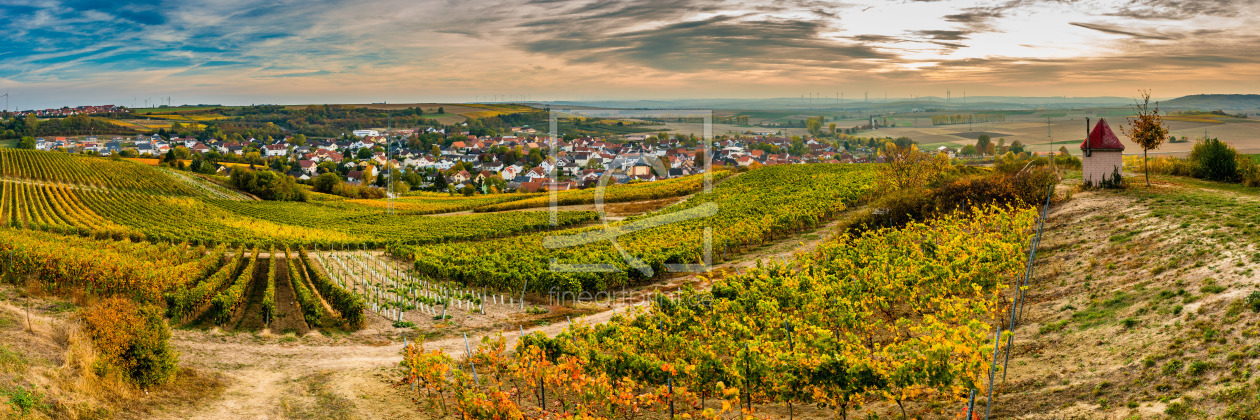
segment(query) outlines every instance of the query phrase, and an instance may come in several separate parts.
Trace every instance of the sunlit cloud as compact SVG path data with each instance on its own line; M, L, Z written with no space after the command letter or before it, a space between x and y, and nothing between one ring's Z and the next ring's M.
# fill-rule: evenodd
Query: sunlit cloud
M282 103L455 101L500 96L548 101L585 98L794 97L806 92L879 92L895 96L940 95L948 87L977 95L1080 96L1130 95L1137 88L1154 88L1161 97L1205 92L1254 93L1260 70L1250 46L1260 35L1260 19L1250 0L1213 0L1187 3L1170 0L1102 0L892 1L880 0L761 2L706 0L611 0L498 2L439 0L286 1L282 2L183 0L128 2L1 0L0 89L9 89L17 106L41 107L107 102L129 105L144 98L172 96L177 103Z

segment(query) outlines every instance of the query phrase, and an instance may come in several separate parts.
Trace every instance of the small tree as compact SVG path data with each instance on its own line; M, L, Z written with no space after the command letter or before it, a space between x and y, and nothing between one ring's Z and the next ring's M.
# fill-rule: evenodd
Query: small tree
M1166 139L1168 132L1167 128L1163 123L1162 118L1159 114L1158 103L1157 101L1153 109L1150 105L1150 90L1144 90L1140 92L1142 99L1139 103L1135 98L1134 109L1137 115L1128 123L1128 127L1122 127L1124 133L1143 149L1143 160L1146 182L1149 187L1149 168L1147 164L1147 151L1157 149Z
M886 193L905 190L920 190L939 177L949 166L948 158L940 154L935 155L921 151L913 145L906 147L899 147L895 144L890 142L885 145L881 152L885 158L885 164L881 166L881 176L878 181L879 190Z
M978 136L977 141L975 146L978 151L983 154L993 154L988 150L991 150L989 146L992 144L990 136L986 134L982 134Z

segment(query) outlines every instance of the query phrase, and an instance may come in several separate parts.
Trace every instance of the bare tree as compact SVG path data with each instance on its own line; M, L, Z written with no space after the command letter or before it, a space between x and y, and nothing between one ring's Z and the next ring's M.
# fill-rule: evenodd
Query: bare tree
M1159 148L1167 138L1168 130L1164 124L1159 113L1157 101L1153 109L1150 105L1150 90L1141 90L1141 103L1136 99L1133 107L1136 114L1135 118L1128 122L1128 127L1122 127L1123 132L1143 149L1143 161L1146 183L1150 187L1149 170L1147 163L1147 151Z

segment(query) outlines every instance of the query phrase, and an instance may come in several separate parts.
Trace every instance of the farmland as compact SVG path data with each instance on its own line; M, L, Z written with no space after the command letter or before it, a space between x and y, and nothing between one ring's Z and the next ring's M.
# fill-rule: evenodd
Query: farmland
M1225 367L1251 363L1220 350L1163 351L1126 341L1116 352L1088 337L1098 329L1130 338L1147 331L1160 346L1176 345L1160 328L1246 341L1246 331L1206 324L1214 315L1255 322L1241 307L1254 243L1215 256L1204 251L1169 263L1150 281L1121 281L1161 250L1135 238L1165 234L1197 250L1225 237L1252 238L1252 192L1157 175L1155 189L1054 194L1036 271L1021 289L1040 213L1031 205L983 206L892 226L865 226L884 204L875 193L889 172L879 165L828 164L784 165L716 172L706 192L703 175L607 188L602 199L610 205L666 202L620 219L589 211L559 211L552 225L549 194L458 195L416 192L396 199L397 214L387 214L386 201L326 197L308 202L258 201L197 176L139 162L30 151L0 151L0 258L9 258L3 277L35 296L71 296L82 305L117 297L158 308L172 329L181 369L226 374L228 393L197 404L155 408L177 417L213 417L245 401L261 413L312 409L299 402L281 404L277 393L374 394L371 407L350 403L358 413L422 413L437 418L492 412L524 419L593 413L610 418L675 414L711 418L744 410L756 418L884 416L952 419L967 404L971 390L1003 416L1030 411L1071 415L1089 408L1064 408L1059 400L1090 401L1094 409L1126 412L1129 402L1161 412L1196 378L1214 378L1221 393L1247 383ZM1138 365L1131 372L1073 370L1081 379L1044 385L1035 378L1059 376L1053 365ZM1164 366L1197 357L1210 361L1169 380L1151 380ZM596 192L577 189L556 194L563 209L593 204ZM1025 318L994 342L1021 294L1029 293ZM1203 230L1199 239L1137 224L1147 219ZM1137 253L1133 258L1064 251L1091 245ZM1097 216L1097 209L1120 205L1145 209L1129 217ZM1088 221L1106 226L1083 243L1077 226ZM1200 402L1202 413L1219 413L1232 403ZM334 371L360 392L329 386ZM1200 221L1188 208L1220 207ZM1066 343L1093 349L1093 357L1075 355ZM1068 173L1060 188L1074 189L1080 175ZM1192 323L1184 319L1194 302L1203 302ZM591 297L626 292L616 301ZM1094 394L1114 401L1098 406ZM38 308L37 317L57 316Z
M1126 153L1140 153L1141 149L1120 131L1120 127L1126 124L1133 111L1128 108L1100 108L1093 109L1030 111L1008 115L1004 121L967 124L930 126L930 113L909 113L892 115L887 118L896 123L897 127L886 127L862 133L863 136L911 137L926 146L935 147L942 145L953 147L975 144L974 138L955 135L960 132L983 131L1002 133L1007 145L1017 140L1037 152L1057 151L1060 146L1067 145L1071 153L1078 154L1080 149L1073 147L1084 139L1086 116L1095 121L1104 117L1126 146ZM1253 153L1260 151L1260 120L1235 118L1200 112L1176 111L1164 117L1171 136L1197 138L1205 135L1233 140L1235 148ZM1194 142L1182 143L1168 143L1152 153L1183 155L1189 152Z

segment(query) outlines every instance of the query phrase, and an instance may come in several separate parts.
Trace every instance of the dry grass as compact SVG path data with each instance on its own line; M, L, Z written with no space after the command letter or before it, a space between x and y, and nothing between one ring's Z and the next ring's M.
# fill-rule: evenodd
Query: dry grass
M14 417L71 419L113 417L141 417L155 406L200 400L220 392L223 381L190 371L181 371L173 383L154 389L142 390L125 383L117 372L107 374L98 362L97 350L82 329L75 310L67 310L69 303L52 300L26 297L23 291L6 288L0 290L0 296L16 295L16 299L0 301L0 344L0 386L0 418ZM27 331L25 302L31 298L30 316L32 331Z
M1018 415L1022 418L1153 418L1238 418L1239 413L1254 413L1260 405L1251 373L1260 367L1260 347L1255 346L1260 315L1245 307L1245 298L1260 288L1252 269L1260 260L1260 232L1257 228L1260 196L1231 186L1173 177L1153 177L1154 187L1132 186L1129 190L1076 192L1071 200L1051 208L1023 323L1017 328L1008 379L999 385L995 411L1001 418Z

